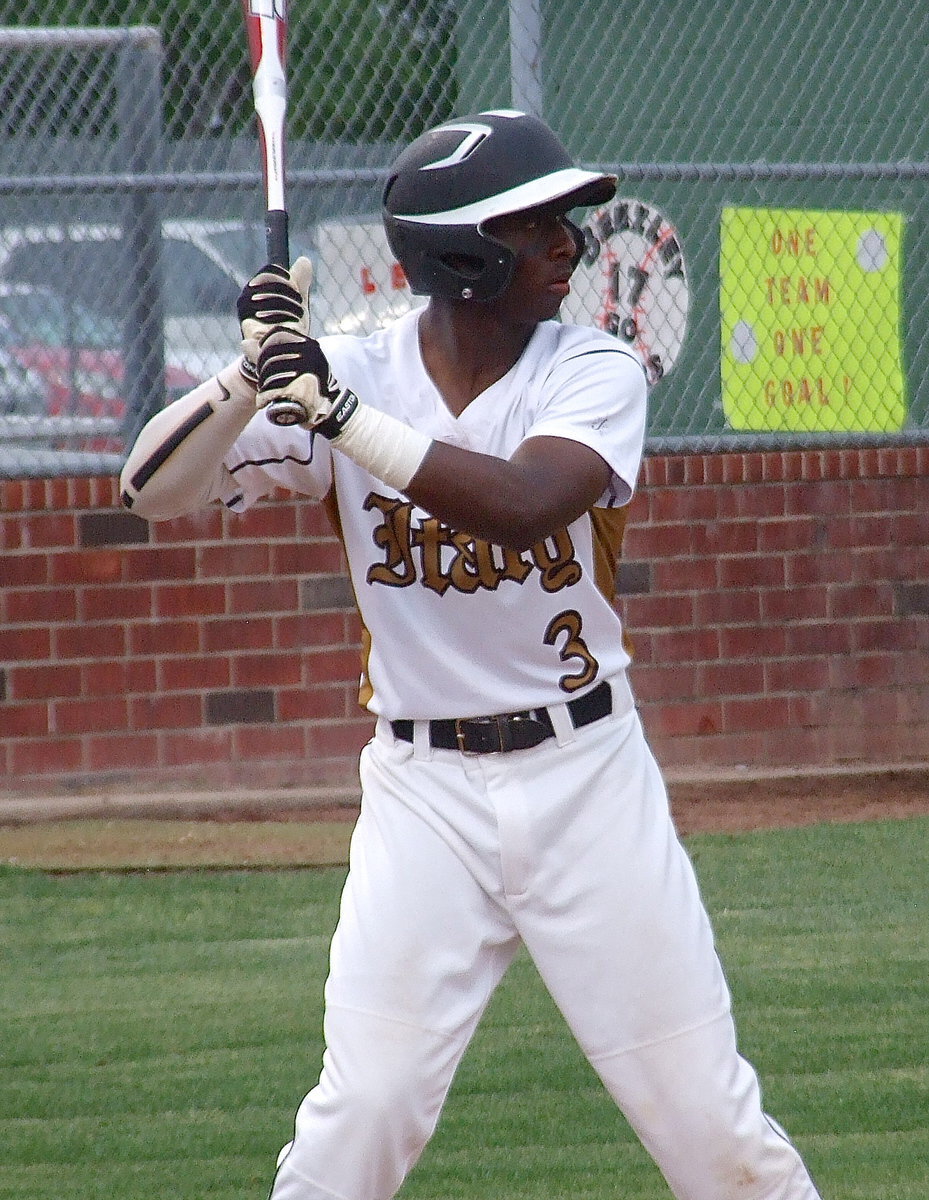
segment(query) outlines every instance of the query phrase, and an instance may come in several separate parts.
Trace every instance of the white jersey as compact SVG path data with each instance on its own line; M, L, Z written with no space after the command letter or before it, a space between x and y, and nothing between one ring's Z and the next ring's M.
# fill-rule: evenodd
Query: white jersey
M611 487L592 510L555 535L521 553L492 545L444 525L305 429L276 427L258 413L224 459L231 475L223 501L239 512L277 486L326 500L345 549L358 606L367 634L360 696L371 712L391 719L465 717L555 705L624 670L629 661L613 599L613 583L625 512L638 474L645 428L646 384L640 361L609 334L550 321L539 325L516 365L454 417L430 378L419 355L417 311L364 339L338 335L320 339L336 378L367 404L389 413L436 440L507 459L525 438L543 435L573 439L595 449L613 470Z

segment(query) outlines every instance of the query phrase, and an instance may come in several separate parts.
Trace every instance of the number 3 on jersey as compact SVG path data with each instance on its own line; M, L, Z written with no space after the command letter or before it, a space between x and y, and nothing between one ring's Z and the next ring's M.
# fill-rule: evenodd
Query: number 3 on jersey
M590 651L581 635L582 625L581 615L575 610L566 610L553 618L549 623L543 637L544 644L555 646L563 635L564 639L558 651L560 660L565 663L575 659L581 663L579 670L562 676L559 681L560 688L565 692L572 693L590 684L598 676L599 664Z

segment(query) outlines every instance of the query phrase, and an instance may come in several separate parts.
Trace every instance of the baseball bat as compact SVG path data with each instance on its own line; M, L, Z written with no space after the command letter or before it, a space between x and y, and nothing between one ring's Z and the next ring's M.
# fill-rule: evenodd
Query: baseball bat
M242 0L253 81L253 98L258 127L265 203L267 261L290 269L289 221L286 203L286 184L285 165L287 92L286 59L288 30L286 0ZM285 426L306 422L308 416L302 405L294 399L281 398L266 405L266 415L272 423Z

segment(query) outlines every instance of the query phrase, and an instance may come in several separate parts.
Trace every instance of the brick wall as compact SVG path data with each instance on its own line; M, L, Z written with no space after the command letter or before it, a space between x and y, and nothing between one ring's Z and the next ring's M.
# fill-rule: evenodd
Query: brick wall
M929 752L929 447L656 458L647 460L619 579L626 584L623 608L637 647L633 679L651 739L666 766L787 766L926 761Z
M371 722L356 706L359 628L339 551L320 506L281 495L241 518L219 510L151 527L117 506L115 479L0 481L0 782L7 787L78 787L109 779L137 786L175 782L205 787L350 783ZM619 578L620 604L637 648L633 679L650 739L669 767L780 766L925 761L929 750L929 447L890 450L853 450L649 458L633 506Z

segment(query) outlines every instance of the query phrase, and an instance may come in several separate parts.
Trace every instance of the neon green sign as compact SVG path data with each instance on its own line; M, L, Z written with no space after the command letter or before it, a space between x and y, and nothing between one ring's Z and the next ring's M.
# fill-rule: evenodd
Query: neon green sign
M732 428L745 431L834 432L886 432L902 428L907 410L901 347L901 250L903 221L902 214L727 207L722 211L720 269L722 411Z

